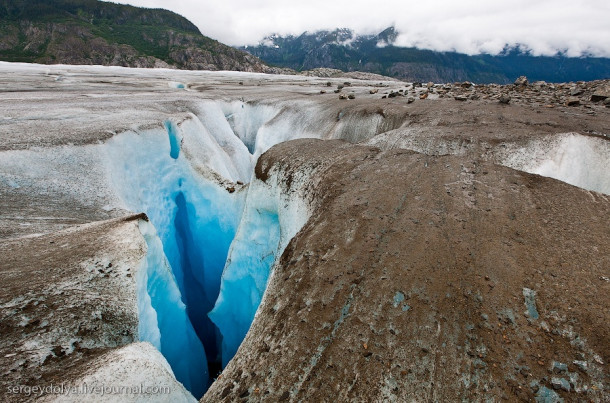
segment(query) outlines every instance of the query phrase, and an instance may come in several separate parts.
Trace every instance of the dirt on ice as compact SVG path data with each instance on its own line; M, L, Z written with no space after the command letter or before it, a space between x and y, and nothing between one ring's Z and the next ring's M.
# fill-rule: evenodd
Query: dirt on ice
M605 195L576 188L558 181L469 158L450 156L428 156L404 150L387 151L335 141L297 140L275 146L259 159L256 176L263 178L276 171L289 191L292 175L313 170L316 183L311 185L313 213L308 223L287 247L270 280L263 303L241 348L202 401L454 401L555 399L599 401L608 400L609 322L610 316L607 240L610 235L610 199Z

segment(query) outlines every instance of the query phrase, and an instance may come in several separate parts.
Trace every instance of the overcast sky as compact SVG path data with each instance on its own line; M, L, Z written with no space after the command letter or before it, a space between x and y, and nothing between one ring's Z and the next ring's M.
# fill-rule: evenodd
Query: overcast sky
M230 45L254 44L270 33L299 34L305 31L343 27L351 28L360 33L376 33L393 24L401 34L397 41L399 45L441 50L454 50L470 54L483 52L494 53L501 51L505 44L523 44L536 54L554 54L557 50L566 51L571 56L578 56L584 53L610 57L610 0L346 0L171 0L114 0L115 2L149 7L170 9L188 18L206 35Z

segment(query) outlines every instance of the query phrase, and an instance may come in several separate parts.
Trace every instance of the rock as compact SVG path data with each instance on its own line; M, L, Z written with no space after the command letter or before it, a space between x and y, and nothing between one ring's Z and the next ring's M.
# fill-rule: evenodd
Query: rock
M555 374L567 372L568 368L567 364L555 361L553 361L552 365L552 369L553 373L557 373Z
M533 83L533 86L537 89L541 89L547 86L547 83L544 81L537 81Z
M514 314L514 312L510 309L506 308L499 311L498 312L498 319L502 322L506 324L514 325L516 324L516 320Z
M571 97L566 101L566 105L569 106L576 106L580 105L580 99L576 97Z
M604 101L609 98L610 98L610 85L606 85L606 86L599 88L592 93L591 97L591 101L593 102L597 102Z
M466 82L461 83L460 86L463 88L469 88L473 86L474 84L471 82L466 81Z
M582 360L576 360L572 362L579 370L585 373L588 371L588 365L586 361Z
M485 362L478 358L477 358L473 360L473 365L475 369L482 369L488 366L487 365Z
M327 92L323 90L322 91L321 89L320 94L324 94Z
M514 85L519 86L527 86L529 82L526 76L521 76L515 80Z
M536 401L541 402L547 402L552 403L563 402L563 401L558 394L554 391L544 386L543 386L538 389L536 396Z
M454 96L454 99L458 101L466 101L467 99L467 97L463 96L461 96L457 95L459 96Z
M585 91L581 88L579 87L575 87L571 89L570 94L571 96L575 96L582 95L584 92Z
M372 89L368 92L371 94L375 94L378 93L378 89Z
M337 87L338 90L340 90L344 88L344 85L343 84L339 84Z
M551 384L555 390L557 390L561 389L565 391L570 392L571 388L570 384L566 379L562 378L553 377L551 380Z
M608 98L606 98L603 102L604 105L606 106L610 106L610 97Z
M421 94L420 94L419 98L422 99L426 99L428 97L428 93L426 92Z
M509 104L511 100L511 97L508 95L504 94L502 95L501 95L499 99L499 103L504 104Z
M339 99L344 100L344 99L348 99L347 95L345 94L340 94L339 97Z
M409 104L413 103L415 100L415 98L413 97L408 97L407 102Z
M351 86L351 82L344 82L343 85L347 87L347 86Z
M329 80L326 84L327 87L331 87L332 85L332 84Z
M348 97L348 99L355 99L355 95L353 94L349 94Z

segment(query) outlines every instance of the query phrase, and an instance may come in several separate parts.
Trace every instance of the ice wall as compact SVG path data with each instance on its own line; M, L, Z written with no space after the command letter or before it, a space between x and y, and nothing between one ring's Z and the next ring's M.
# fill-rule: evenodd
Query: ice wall
M507 145L506 150L494 157L503 165L531 173L553 178L589 190L610 194L610 141L605 139L591 136L585 136L575 133L565 133L546 137L539 139L533 139L524 146Z
M300 198L293 193L289 196L281 190L281 186L269 178L267 183L254 178L249 187L244 214L231 247L223 274L220 294L213 310L209 315L212 320L218 327L222 335L222 363L224 367L236 353L252 322L263 297L274 262L282 253L289 241L302 227L310 216L307 207Z
M325 112L319 104L304 102L278 102L272 105L260 102L256 103L247 103L239 101L227 103L219 103L226 120L235 136L245 144L253 157L250 173L259 156L274 145L290 140L302 138L322 138L329 137L336 124L335 119Z
M534 136L498 144L478 143L465 138L448 138L427 133L420 128L404 128L371 139L366 143L386 150L396 148L403 148L430 155L473 155L492 162L526 172L553 178L584 189L610 194L610 141L604 138L573 133L564 133Z
M147 245L147 254L137 274L139 325L139 335L140 341L148 341L160 351L170 364L176 378L195 396L201 397L206 389L209 382L206 355L201 342L196 334L186 313L186 308L181 299L181 295L170 267L165 257L162 244L152 224L143 220L139 220L139 227Z

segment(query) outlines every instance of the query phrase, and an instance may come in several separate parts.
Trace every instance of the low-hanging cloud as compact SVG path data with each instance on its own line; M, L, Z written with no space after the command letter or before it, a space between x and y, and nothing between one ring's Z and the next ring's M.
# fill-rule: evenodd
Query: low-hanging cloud
M115 2L147 7L170 9L188 18L206 35L230 45L254 45L271 33L297 35L305 31L346 27L360 33L376 33L389 26L394 26L400 34L395 44L444 51L456 51L469 54L484 53L498 54L507 46L519 46L537 55L552 55L562 51L569 56L588 55L610 57L610 0L514 0L485 1L475 0L430 0L426 1L396 0L378 1L338 0L331 2L324 0L293 1L285 0L229 0L210 2L198 0L175 0L171 2L156 0L115 0Z

